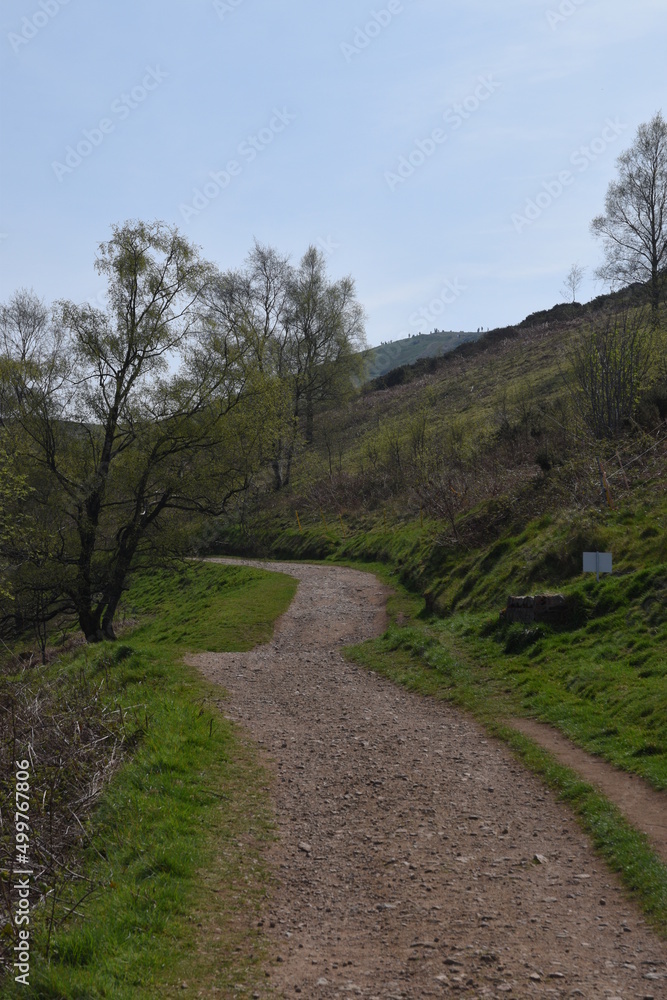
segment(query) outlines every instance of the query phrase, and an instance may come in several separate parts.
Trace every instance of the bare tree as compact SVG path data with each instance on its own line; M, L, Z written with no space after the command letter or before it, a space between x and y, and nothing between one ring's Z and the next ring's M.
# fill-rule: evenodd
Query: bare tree
M22 362L34 354L36 344L48 323L49 311L47 307L32 290L20 289L8 303L0 305L0 342L4 354L15 358Z
M667 123L659 111L649 122L639 126L634 144L618 158L619 179L609 185L605 202L605 214L592 219L591 228L593 235L602 239L605 261L595 273L613 287L637 282L648 283L650 288L650 300L654 318L658 312L667 266Z
M576 302L576 297L577 291L583 279L585 272L585 268L581 267L578 263L574 263L571 267L563 283L562 290L565 298L569 301Z

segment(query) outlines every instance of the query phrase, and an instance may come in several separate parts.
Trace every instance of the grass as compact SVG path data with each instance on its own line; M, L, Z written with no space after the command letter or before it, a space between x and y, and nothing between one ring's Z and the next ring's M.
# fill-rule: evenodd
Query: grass
M183 653L190 650L243 651L270 637L276 616L286 609L297 587L294 578L240 567L193 563L180 572L139 577L128 594L126 609L143 620L120 644L106 644L55 666L66 684L67 674L83 669L105 687L135 721L136 746L101 797L90 819L83 870L98 889L80 906L70 888L56 906L56 928L47 959L46 945L49 908L41 905L32 910L30 987L5 981L0 996L84 1000L197 996L216 987L222 995L249 996L261 972L262 946L256 919L270 879L261 859L261 846L272 834L267 801L267 778L249 745L215 707L220 694L182 662ZM57 926L71 905L77 913Z
M192 563L178 571L159 571L137 577L126 597L122 611L127 615L139 617L141 624L132 631L132 642L179 651L247 651L271 638L276 618L283 613L296 590L296 580L283 574L270 574L240 566Z

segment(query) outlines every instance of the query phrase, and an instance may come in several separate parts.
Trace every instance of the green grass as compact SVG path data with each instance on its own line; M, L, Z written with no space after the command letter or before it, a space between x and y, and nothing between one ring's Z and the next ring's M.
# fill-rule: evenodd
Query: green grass
M83 1000L196 996L215 987L224 995L249 996L260 973L262 950L256 918L270 878L261 861L261 846L272 835L266 793L267 780L252 750L213 704L221 692L204 683L195 670L182 665L185 650L246 650L270 637L275 618L288 607L297 586L294 578L240 567L192 564L181 572L137 577L128 595L126 611L146 619L119 644L104 644L55 667L64 678L83 669L125 707L135 746L94 809L89 824L89 843L84 860L86 877L99 886L61 926L57 926L78 895L68 888L56 908L56 927L47 961L45 951L49 910L45 905L33 911L30 988L5 981L0 996Z
M270 639L276 618L283 613L296 590L296 580L279 573L271 574L241 566L191 563L178 571L158 571L136 577L124 601L123 612L127 615L139 617L142 623L132 632L132 641L180 651L247 651Z

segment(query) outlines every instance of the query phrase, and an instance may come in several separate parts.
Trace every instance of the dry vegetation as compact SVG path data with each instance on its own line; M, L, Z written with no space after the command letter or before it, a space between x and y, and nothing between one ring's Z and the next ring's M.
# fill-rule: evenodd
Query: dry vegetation
M29 860L34 873L30 887L39 895L30 902L44 906L49 913L46 949L48 953L51 937L84 900L100 886L86 875L81 864L81 849L89 840L87 823L92 807L126 752L146 728L148 720L120 706L109 690L109 669L122 658L124 646L98 660L95 677L81 670L47 674L43 667L22 666L18 674L2 676L0 690L0 801L8 804L2 815L2 836L0 840L0 919L2 926L0 962L7 962L14 940L11 932L11 888L17 863L13 835L14 774L17 760L30 760ZM63 911L59 904L62 896L75 900ZM11 660L4 670L13 669Z

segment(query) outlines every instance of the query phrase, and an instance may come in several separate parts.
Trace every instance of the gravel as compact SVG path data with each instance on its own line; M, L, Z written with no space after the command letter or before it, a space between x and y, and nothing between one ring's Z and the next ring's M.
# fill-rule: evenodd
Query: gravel
M278 837L266 853L278 879L262 920L270 951L264 997L350 998L501 997L582 997L588 1000L667 998L667 947L648 927L566 809L541 782L467 716L447 704L413 694L344 660L340 646L380 634L386 626L384 607L387 591L372 575L345 568L233 560L290 573L301 581L295 600L278 625L272 642L245 654L200 654L190 660L227 691L222 710L250 732L275 778L272 793Z

